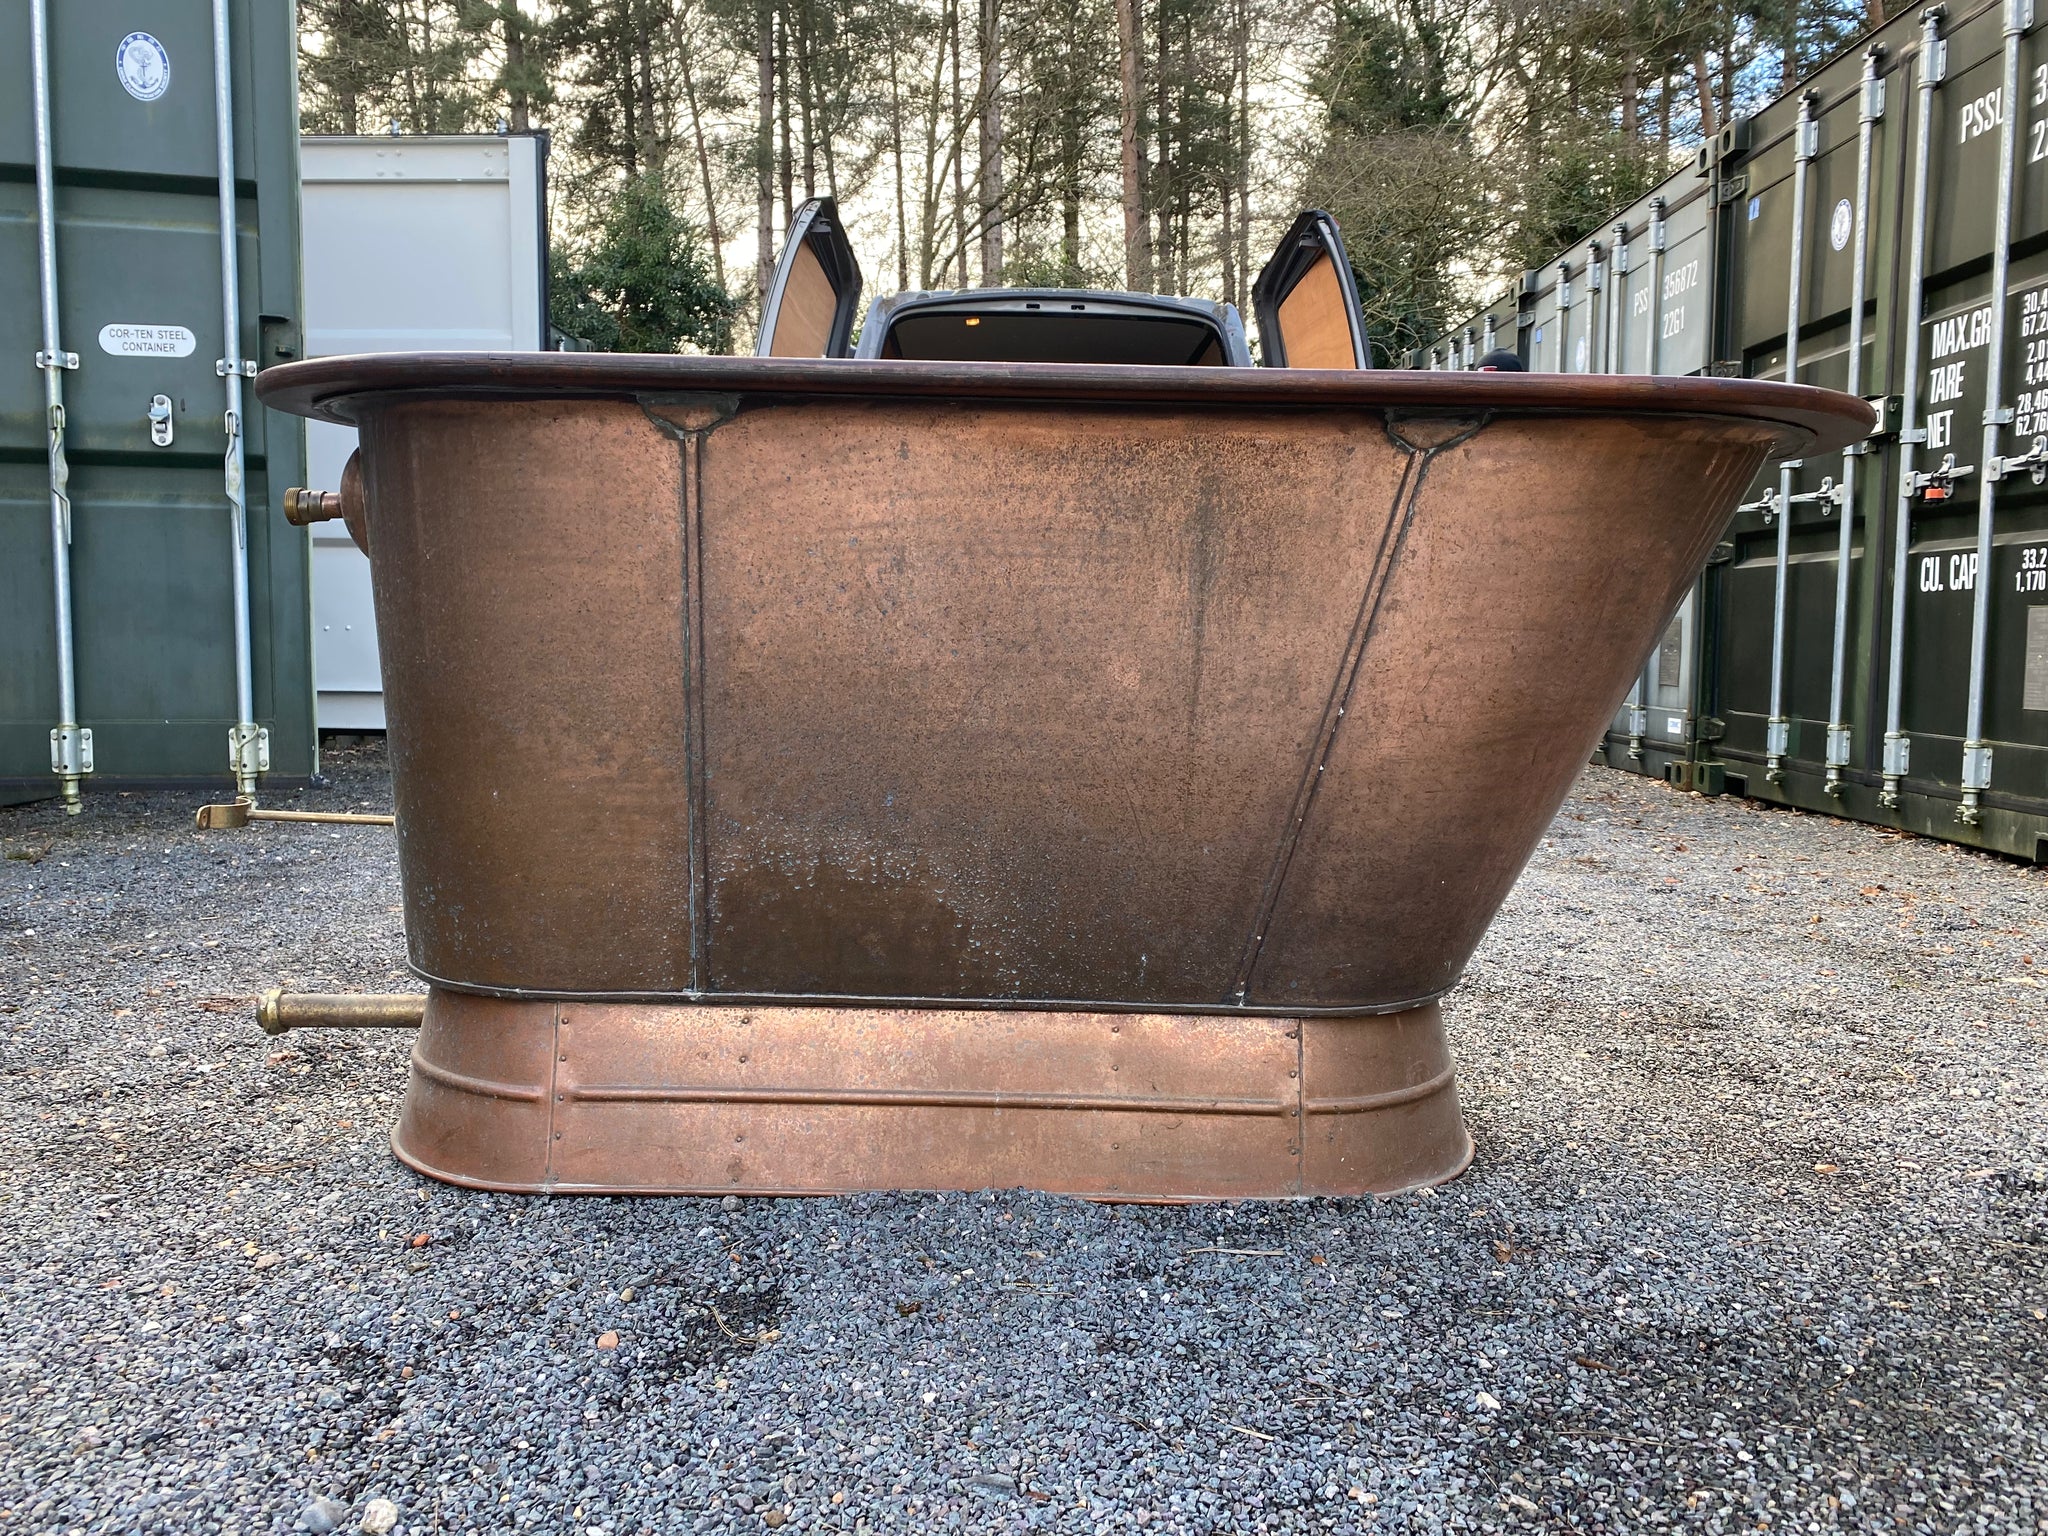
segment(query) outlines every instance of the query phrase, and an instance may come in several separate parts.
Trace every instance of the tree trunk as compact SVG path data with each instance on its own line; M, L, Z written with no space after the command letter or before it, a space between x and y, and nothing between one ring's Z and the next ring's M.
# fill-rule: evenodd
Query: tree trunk
M779 85L778 106L780 141L779 175L785 232L789 228L794 216L794 163L791 133L790 98L791 90L789 25L787 7L786 3L777 5L777 45L775 63Z
M1252 174L1252 136L1249 82L1252 18L1249 0L1236 0L1235 58L1238 94L1237 212L1238 264L1242 287L1241 300L1248 308L1254 279L1251 266L1250 233L1250 185Z
M964 143L967 121L964 110L961 69L961 21L960 0L948 0L948 45L951 77L952 171L955 248L953 260L957 270L958 287L969 288L967 252L968 232L967 202L964 179Z
M716 279L721 290L726 286L717 200L691 62L690 39L682 35L680 18L678 22L677 48L694 144L705 200L707 235L713 257Z
M1143 169L1139 141L1140 84L1136 0L1115 0L1121 53L1121 153L1123 213L1126 250L1126 280L1131 291L1150 291L1152 285L1151 254L1144 199Z
M814 111L815 86L811 57L811 28L809 0L799 0L794 35L799 122L802 140L802 176L806 200L816 196L816 163L817 127Z
M1799 77L1799 32L1800 10L1798 0L1785 0L1786 6L1785 27L1780 41L1781 61L1781 76L1779 87L1781 93L1790 90Z
M1640 138L1639 84L1635 68L1632 64L1623 74L1620 89L1621 125L1625 137L1633 146Z
M1060 122L1061 277L1063 284L1080 282L1081 225L1084 149L1080 107L1070 94L1061 107Z
M1170 57L1166 0L1155 0L1157 16L1157 43L1155 64L1154 185L1153 205L1157 228L1153 249L1154 289L1160 292L1178 292L1175 276L1172 215L1175 199L1174 130L1170 116Z
M530 132L530 95L527 85L524 19L516 0L510 0L500 11L506 60L506 75L508 91L509 126L513 132Z
M1671 71L1667 64L1663 71L1659 86L1658 131L1659 149L1665 154L1667 161L1671 137L1671 101L1673 89L1673 81Z
M760 299L764 307L774 273L774 190L773 186L774 126L774 57L773 0L757 0L758 50L758 109L756 133L758 252L757 280Z
M1004 262L1003 198L1004 178L1001 97L1002 68L1000 0L980 0L980 107L979 176L981 219L981 279L983 286L1000 286Z
M1704 49L1696 49L1693 55L1692 64L1696 82L1703 139L1710 139L1719 132L1719 121L1716 111L1712 79Z
M908 290L909 285L907 216L905 188L902 109L897 40L892 33L889 44L890 126L894 166L898 291Z
M1221 231L1219 246L1225 302L1234 304L1238 302L1234 259L1234 239L1231 189L1227 184L1220 187Z
M665 168L666 139L657 109L653 69L653 42L648 9L651 0L638 0L632 6L632 37L641 160L650 174L659 176Z

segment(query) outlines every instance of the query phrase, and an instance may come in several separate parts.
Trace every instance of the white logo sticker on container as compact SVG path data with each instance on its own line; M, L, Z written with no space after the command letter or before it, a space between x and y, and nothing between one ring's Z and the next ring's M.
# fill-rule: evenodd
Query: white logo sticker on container
M181 326L122 323L105 325L99 332L99 343L103 351L112 356L135 357L184 357L192 354L197 346L193 331Z
M1838 202L1833 212L1830 227L1830 239L1832 247L1835 251L1843 250L1851 237L1854 219L1851 203L1846 198Z
M170 64L166 50L159 40L145 32L135 32L124 37L117 46L115 61L117 76L126 92L139 101L150 102L158 99L167 91L170 75Z

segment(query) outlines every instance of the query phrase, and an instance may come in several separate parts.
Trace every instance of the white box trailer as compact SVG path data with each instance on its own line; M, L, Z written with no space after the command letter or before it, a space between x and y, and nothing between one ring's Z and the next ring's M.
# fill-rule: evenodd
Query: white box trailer
M304 137L301 142L305 348L308 356L404 351L536 351L546 347L546 135L508 136ZM378 730L385 722L368 563L335 521L313 527L312 576L317 724L324 730ZM357 442L354 429L308 422L308 481L314 488L338 489L342 468Z

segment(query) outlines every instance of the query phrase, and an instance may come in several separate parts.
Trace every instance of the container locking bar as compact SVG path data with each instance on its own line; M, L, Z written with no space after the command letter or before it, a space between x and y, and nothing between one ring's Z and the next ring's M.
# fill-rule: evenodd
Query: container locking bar
M1784 781L1784 759L1789 754L1790 721L1784 710L1785 650L1793 474L1799 461L1788 461L1781 466L1777 502L1780 513L1775 561L1771 654L1770 714L1766 726L1766 782L1777 783ZM1798 383L1799 349L1803 302L1809 167L1817 152L1818 125L1814 117L1815 95L1810 91L1801 96L1795 134L1793 200L1784 378L1787 384Z
M1918 103L1909 239L1900 442L1900 455L1887 682L1887 700L1880 803L1889 809L1898 806L1900 785L1910 767L1910 740L1901 728L1908 579L1914 500L1944 501L1952 494L1954 478L1971 471L1958 469L1951 453L1931 476L1915 470L1916 448L1927 441L1926 427L1918 424L1920 355L1924 301L1932 122L1935 90L1945 75L1946 46L1939 32L1944 12L1936 5L1921 13L1921 36L1916 66Z
M48 0L31 0L35 175L42 346L35 354L35 367L44 374L59 722L50 733L52 774L58 779L64 812L75 816L81 810L80 780L93 771L92 732L78 723L70 553L72 525L62 373L79 368L79 357L62 348L56 248Z
M1998 182L1989 291L1992 324L1986 362L1987 408L1984 414L1982 459L1984 468L1979 498L1976 546L1977 581L1973 592L1969 684L1962 768L1962 796L1955 818L1966 827L1979 824L1981 793L1991 785L1992 749L1983 738L1991 581L1997 486L2008 466L2029 462L2029 454L2010 461L2000 455L2000 432L2014 420L2011 408L2001 403L2005 393L2012 228L2018 147L2019 96L2022 39L2033 23L2033 0L2006 0L2003 15L2003 73Z
M256 372L254 361L241 357L241 324L237 242L237 202L228 0L212 0L212 23L219 224L224 356L216 361L216 374L224 380L226 443L223 462L223 489L230 510L235 684L237 721L228 734L229 764L240 798L254 797L259 776L270 768L269 731L254 721L248 537L242 382Z
M1857 477L1866 444L1853 444L1843 454L1842 482L1832 504L1841 511L1831 649L1829 724L1826 733L1824 794L1837 797L1843 793L1843 772L1850 762L1853 744L1846 711L1848 629ZM1872 177L1872 146L1875 127L1885 112L1885 81L1880 71L1885 49L1876 44L1865 50L1858 119L1857 158L1852 235L1853 250L1847 392L1861 395L1867 274L1868 216ZM1823 493L1835 489L1830 481L1823 481Z

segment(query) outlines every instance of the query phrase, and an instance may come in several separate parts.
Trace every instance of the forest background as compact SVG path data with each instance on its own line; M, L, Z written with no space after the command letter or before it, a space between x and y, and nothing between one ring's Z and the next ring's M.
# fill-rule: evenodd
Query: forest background
M1377 359L1398 363L1520 273L1587 235L1682 164L1701 139L1775 95L1882 16L1882 0L300 0L302 125L308 133L550 132L551 320L562 332L604 350L720 352L745 346L790 213L812 194L838 198L871 291L998 285L1126 288L1220 298L1242 307L1271 245L1302 206L1327 207L1343 227Z

